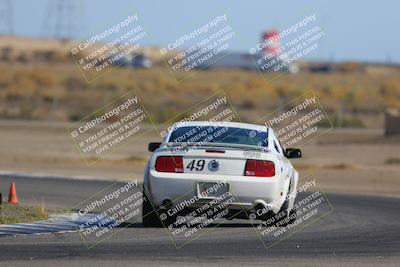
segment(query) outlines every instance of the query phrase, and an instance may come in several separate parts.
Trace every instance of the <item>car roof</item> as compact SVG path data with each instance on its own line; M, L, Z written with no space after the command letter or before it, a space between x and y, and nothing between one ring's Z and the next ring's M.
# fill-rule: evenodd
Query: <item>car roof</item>
M228 127L232 127L245 129L263 131L268 131L269 127L267 127L264 125L251 124L247 123L236 122L232 122L218 121L214 122L206 121L193 121L189 122L179 122L175 123L172 129L177 128L188 126L213 126Z

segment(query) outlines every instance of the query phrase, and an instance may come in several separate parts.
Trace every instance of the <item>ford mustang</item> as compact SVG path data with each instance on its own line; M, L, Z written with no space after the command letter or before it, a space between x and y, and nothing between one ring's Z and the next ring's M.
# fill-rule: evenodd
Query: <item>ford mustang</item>
M162 143L150 143L148 149L153 153L146 166L143 186L144 196L142 217L144 227L168 226L176 222L178 216L186 216L203 205L210 209L219 202L213 200L228 194L236 196L224 207L226 211L220 216L229 219L235 218L266 221L277 216L282 226L293 222L294 206L299 175L287 158L301 158L301 153L300 149L290 148L284 149L280 143L272 128L260 125L231 122L196 122L180 122L170 127Z

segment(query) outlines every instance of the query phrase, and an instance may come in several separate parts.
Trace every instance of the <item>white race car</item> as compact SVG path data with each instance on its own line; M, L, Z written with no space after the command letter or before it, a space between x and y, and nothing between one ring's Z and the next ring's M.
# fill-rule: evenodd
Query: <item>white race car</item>
M146 165L143 189L144 197L142 218L144 227L154 227L171 225L177 220L178 216L185 216L206 206L208 210L219 203L215 200L224 195L233 195L235 199L224 206L226 210L221 217L229 219L237 218L242 219L261 220L265 221L279 214L283 226L293 222L294 206L299 175L287 158L301 158L301 150L292 148L283 149L273 130L265 126L232 122L179 122L170 128L162 143L149 143L149 151L154 152ZM160 214L169 216L160 219Z

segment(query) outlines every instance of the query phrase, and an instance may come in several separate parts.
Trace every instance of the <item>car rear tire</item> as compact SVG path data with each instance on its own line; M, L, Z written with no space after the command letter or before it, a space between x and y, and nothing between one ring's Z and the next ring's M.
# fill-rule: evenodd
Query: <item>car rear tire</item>
M145 193L146 192L143 192L143 196L144 200L142 206L142 223L144 227L162 227L163 225L158 216L155 210L151 204Z
M281 209L278 214L283 213L284 215L280 217L280 218L277 222L278 226L284 227L295 222L296 220L296 210L294 206L293 207L289 212L289 199L287 199L282 206Z
M142 223L144 227L168 227L176 221L177 217L178 216L167 216L167 218L166 219L162 221L157 213L156 209L154 209L152 205L144 192L143 191L144 201L142 205ZM162 210L157 211L161 214L165 212Z
M277 222L278 225L284 227L295 222L296 221L296 217L297 211L296 213L295 204L289 212L289 204L290 198L287 197L280 210L278 214L279 214L283 212L284 214ZM291 180L289 186L288 190L288 194L290 194L291 190L292 182Z
M284 227L288 225L289 215L288 206L289 202L287 198L282 206L279 212L278 211L279 217L279 219L277 221L277 226Z

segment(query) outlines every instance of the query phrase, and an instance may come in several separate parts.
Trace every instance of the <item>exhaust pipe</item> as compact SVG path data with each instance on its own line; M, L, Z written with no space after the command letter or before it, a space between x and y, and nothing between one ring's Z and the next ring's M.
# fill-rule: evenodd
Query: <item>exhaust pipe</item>
M168 208L172 207L173 203L170 199L164 199L161 203L161 208L170 209Z

